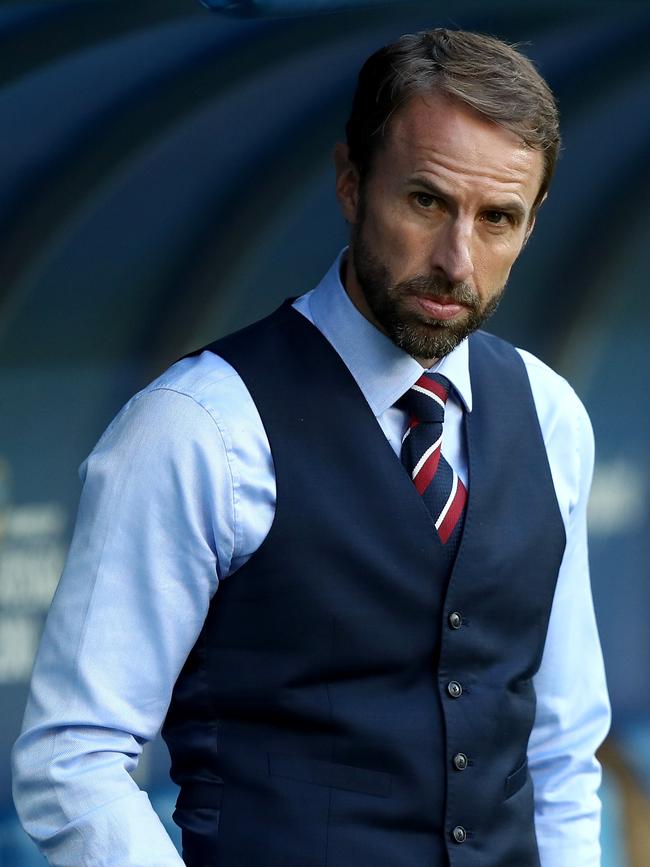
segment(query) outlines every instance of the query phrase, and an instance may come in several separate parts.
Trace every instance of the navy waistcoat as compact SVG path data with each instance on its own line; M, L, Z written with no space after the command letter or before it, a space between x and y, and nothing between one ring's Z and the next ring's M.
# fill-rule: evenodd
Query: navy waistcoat
M193 867L538 867L532 785L526 765L527 744L536 711L532 678L540 664L565 536L526 370L514 348L483 332L470 337L470 367L474 407L465 420L469 465L469 497L461 544L451 573L428 512L350 373L324 336L287 303L272 316L209 347L236 367L253 397L269 439L277 483L276 514L268 537L249 561L219 586L200 636L177 681L163 732L172 756L172 777L182 787L174 818L183 830L183 857Z

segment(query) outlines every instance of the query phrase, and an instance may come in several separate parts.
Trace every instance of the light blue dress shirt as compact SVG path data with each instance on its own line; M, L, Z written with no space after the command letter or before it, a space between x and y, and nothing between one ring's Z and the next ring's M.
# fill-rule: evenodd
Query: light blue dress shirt
M271 527L275 506L275 477L267 438L250 395L233 368L210 352L178 362L125 405L81 468L83 488L77 522L66 566L51 608L36 661L22 734L14 750L14 797L24 827L56 867L181 867L182 862L144 793L131 778L144 743L156 735L164 719L175 680L202 627L211 600L221 580L237 580L236 570L255 552ZM589 584L586 532L586 508L593 466L593 437L586 412L568 383L527 352L521 352L531 384L567 538L541 667L535 678L537 713L527 755L535 789L535 820L542 867L597 867L599 863L600 769L593 755L609 727L609 706ZM317 287L294 304L326 336L353 375L397 455L407 419L393 404L423 372L419 364L395 346L357 311L340 283L340 257ZM444 425L443 453L467 484L467 461L462 433L462 414L473 410L466 341L434 367L453 382Z

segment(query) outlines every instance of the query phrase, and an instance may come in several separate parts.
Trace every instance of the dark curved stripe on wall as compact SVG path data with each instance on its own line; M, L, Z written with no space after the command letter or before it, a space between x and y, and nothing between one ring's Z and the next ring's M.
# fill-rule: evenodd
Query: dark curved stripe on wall
M4 84L80 49L86 50L93 45L137 29L146 28L170 19L186 17L193 12L201 16L201 9L192 10L192 3L179 4L177 0L158 0L151 2L144 0L76 0L72 2L57 2L53 0L41 0L41 4L0 11L0 81Z
M374 9L378 7L395 5L398 0L198 0L205 6L214 12L230 16L247 18L262 17L287 17L328 14L334 12L344 12L353 9Z
M293 101L278 99L278 85L294 83L298 70L281 57L276 70L269 66L264 76L254 76L244 87L241 81L218 100L213 100L188 115L156 140L156 146L138 153L97 197L84 208L83 217L61 232L46 263L47 277L35 281L29 304L24 304L18 321L22 330L30 335L30 357L44 361L53 356L78 361L97 359L116 361L140 352L131 335L148 319L149 305L156 310L165 302L167 264L190 229L201 226L201 214L206 198L220 199L222 189L240 171L243 154L260 166L260 143L255 136L286 122L296 111ZM61 346L61 332L43 326L55 317L69 329L73 321L83 322L83 332ZM5 354L17 359L27 348L9 335L5 341ZM257 94L257 105L249 105L245 96L250 90ZM119 310L119 328L108 321ZM314 70L313 51L304 51ZM306 99L311 100L312 93L307 85Z
M46 137L38 163L19 179L20 183L9 200L5 199L0 206L0 270L4 276L0 292L0 311L4 292L34 257L33 240L38 237L41 246L56 231L62 216L72 212L132 153L159 136L198 103L210 98L245 70L246 61L240 49L259 43L259 55L263 58L268 41L258 26L252 35L249 27L231 26L206 28L200 23L194 26L197 45L194 55L186 50L192 34L192 24L179 32L179 51L184 55L178 65L168 51L162 54L158 68L139 81L136 73L102 104L92 106L84 116L75 120L75 124L57 150L49 150ZM121 43L112 44L115 65L120 63Z
M336 12L352 9L367 8L400 3L403 7L409 4L400 0L198 0L201 4L215 12L222 14L241 17L278 16L290 16ZM577 10L585 6L593 5L593 0L547 0L544 4L546 9L551 8L556 15L558 5L562 10L573 9ZM644 0L620 0L619 6L634 6Z

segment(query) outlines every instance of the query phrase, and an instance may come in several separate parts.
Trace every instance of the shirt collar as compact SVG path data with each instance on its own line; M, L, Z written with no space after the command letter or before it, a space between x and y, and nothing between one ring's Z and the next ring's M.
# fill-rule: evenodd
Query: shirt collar
M398 347L359 312L347 294L341 282L341 267L348 248L342 251L316 288L309 294L309 308L313 322L337 351L360 387L375 416L379 416L390 407L417 381L424 370L417 361ZM432 366L429 370L441 373L449 379L466 410L471 413L472 399L469 365L468 342L464 339L454 351Z

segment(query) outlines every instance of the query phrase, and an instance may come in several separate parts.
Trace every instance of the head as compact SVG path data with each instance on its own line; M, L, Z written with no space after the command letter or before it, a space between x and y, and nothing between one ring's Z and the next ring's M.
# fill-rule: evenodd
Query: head
M559 150L558 116L552 93L527 58L497 39L476 34L438 29L407 36L373 54L362 67L347 130L347 144L336 147L337 193L344 215L353 228L345 287L361 311L405 350L426 363L449 352L496 308L511 267L532 231L537 210L545 197Z

